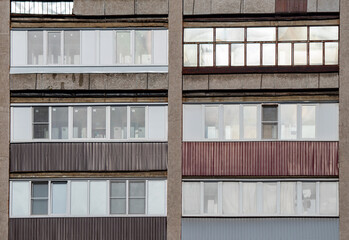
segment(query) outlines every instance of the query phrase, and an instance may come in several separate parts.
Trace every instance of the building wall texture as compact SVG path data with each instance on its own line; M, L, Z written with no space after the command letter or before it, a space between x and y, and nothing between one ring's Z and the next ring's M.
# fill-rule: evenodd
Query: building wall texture
M273 240L327 240L334 240L339 238L339 222L338 218L237 218L233 219L225 218L183 218L182 223L182 240L207 240L211 239L220 240L244 239Z
M338 164L338 142L297 142L285 141L287 142L275 141L271 142L265 141L261 142L183 142L183 163L182 167L184 176L314 176L338 176L339 171Z
M65 172L69 171L78 172L101 171L152 171L167 170L167 158L168 148L167 143L100 143L92 142L90 143L25 143L11 144L11 161L10 172L14 173L19 172Z
M89 218L25 218L27 219L16 218L10 219L10 226L9 239L12 240L91 240L113 240L118 239L122 240L126 239L139 240L166 240L166 217L124 217L120 218L108 217L91 217Z

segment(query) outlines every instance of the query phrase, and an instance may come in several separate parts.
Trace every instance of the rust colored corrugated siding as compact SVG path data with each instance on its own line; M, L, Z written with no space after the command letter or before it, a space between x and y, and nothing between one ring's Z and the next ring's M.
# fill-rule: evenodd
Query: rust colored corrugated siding
M183 156L182 172L184 176L338 176L339 172L338 165L338 142L288 142L275 141L273 142L183 142Z
M166 217L153 217L135 218L131 217L119 218L91 218L87 217L85 218L38 218L16 219L10 219L9 224L9 240L166 240Z
M276 0L275 3L275 9L276 13L306 13L307 11L307 0Z
M77 171L142 171L163 170L167 170L167 143L21 143L11 144L11 151L10 172L24 172Z

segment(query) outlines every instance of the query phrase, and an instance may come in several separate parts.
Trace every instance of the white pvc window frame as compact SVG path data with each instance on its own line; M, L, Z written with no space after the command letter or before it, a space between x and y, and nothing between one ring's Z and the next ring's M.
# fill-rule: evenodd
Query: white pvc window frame
M166 142L167 140L168 127L167 118L167 105L158 105L154 104L146 105L141 104L129 105L122 104L114 105L110 104L108 105L98 104L84 105L80 104L60 105L53 105L42 104L38 105L26 105L31 109L32 117L31 124L33 127L33 112L35 107L48 107L49 119L49 137L45 139L46 138L35 139L33 138L34 134L33 135L34 128L32 127L32 139L15 140L13 134L11 134L11 142L142 142L149 141ZM111 127L111 114L110 116L111 107L127 107L127 139L112 139L110 135ZM52 139L52 107L68 107L68 139ZM165 138L159 139L149 139L149 107L164 107L164 113L165 125L164 134ZM145 137L141 138L131 138L130 130L130 112L132 107L145 107ZM101 106L106 107L106 138L92 138L92 108L97 106ZM74 138L73 133L73 111L74 107L87 107L87 138ZM11 117L11 132L13 132L14 119ZM13 114L13 109L18 105L11 105L11 114Z
M88 179L90 180L82 179L37 179L33 180L10 180L10 218L36 218L59 217L158 217L163 217L167 215L167 180L163 179L96 179ZM33 181L34 183L41 182L48 182L48 215L31 215L32 208L31 203L32 198L31 193L32 185ZM128 205L129 193L128 195L129 182L145 182L145 214L132 214L128 213ZM105 182L107 185L107 190L105 198L106 204L106 214L98 215L94 214L90 214L90 183L96 181L101 182ZM28 190L30 195L28 199L28 203L29 215L20 215L14 216L12 212L13 212L13 182L29 182ZM82 182L87 183L87 214L81 215L72 214L71 211L71 189L72 182ZM164 182L164 214L153 214L149 213L148 208L148 194L149 182L153 181L160 181ZM110 214L110 190L112 182L126 182L126 214ZM52 183L56 182L67 182L66 207L66 214L52 214Z
M186 214L184 211L184 204L182 204L182 215L185 217L339 217L339 190L338 179L265 179L247 180L243 179L229 180L218 180L186 180L181 183L200 183L200 214ZM320 183L330 183L337 183L337 189L336 193L337 205L336 214L330 215L324 214L320 214ZM222 186L224 182L233 182L239 184L239 193L238 214L223 214L223 188ZM295 214L281 214L281 182L291 182L296 184L296 199ZM218 210L217 214L208 214L204 213L204 183L218 183ZM302 208L302 183L316 183L316 199L315 214L304 214ZM276 183L277 190L276 193L276 214L267 214L263 213L263 183ZM256 183L256 208L257 212L253 214L243 214L243 183ZM184 203L184 192L182 195L182 203Z
M226 142L239 141L328 141L325 137L320 138L321 133L322 129L319 128L320 121L319 116L320 118L319 110L322 103L284 103L286 104L278 103L262 103L240 104L233 103L231 104L228 103L224 104L184 104L183 107L183 131L187 131L185 126L186 122L186 115L188 110L184 106L199 106L201 109L200 121L201 127L200 136L195 137L191 138L187 138L185 132L183 135L183 141L189 142L192 141L203 141L207 142L214 141L222 141ZM281 136L281 105L293 105L297 106L297 136L295 139L283 138ZM277 106L278 112L278 119L277 123L278 129L278 135L276 139L272 139L262 138L262 110L263 106L269 106L267 105ZM224 134L224 106L230 106L239 106L239 139L225 139ZM214 139L209 139L205 138L205 107L219 107L219 137ZM257 133L256 138L244 138L244 122L243 109L247 106L257 106ZM302 138L302 106L315 106L315 138ZM337 139L331 139L330 141L338 141L339 132L337 135ZM325 103L328 104L336 104L338 107L338 103Z

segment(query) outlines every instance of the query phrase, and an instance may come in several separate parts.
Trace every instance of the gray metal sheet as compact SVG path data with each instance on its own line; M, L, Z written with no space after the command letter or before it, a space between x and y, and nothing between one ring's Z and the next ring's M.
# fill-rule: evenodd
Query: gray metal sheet
M182 218L182 240L339 240L339 218L233 218Z

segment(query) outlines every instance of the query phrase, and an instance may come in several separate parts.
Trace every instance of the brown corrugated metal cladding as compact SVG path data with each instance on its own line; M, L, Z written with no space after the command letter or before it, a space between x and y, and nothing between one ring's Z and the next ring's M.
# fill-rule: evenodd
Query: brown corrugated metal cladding
M289 141L285 142L280 141L266 142L257 142L183 142L183 158L182 171L184 176L338 176L339 172L338 163L338 142L312 142L308 141L300 142L293 142Z
M145 218L133 217L115 218L111 217L105 218L91 218L87 217L85 218L36 218L18 219L12 218L9 222L9 240L166 240L166 217L143 217Z
M306 13L307 11L307 0L276 0L275 3L275 9L276 13Z
M97 143L21 143L11 144L11 151L10 172L35 172L72 171L154 171L167 169L167 143Z

